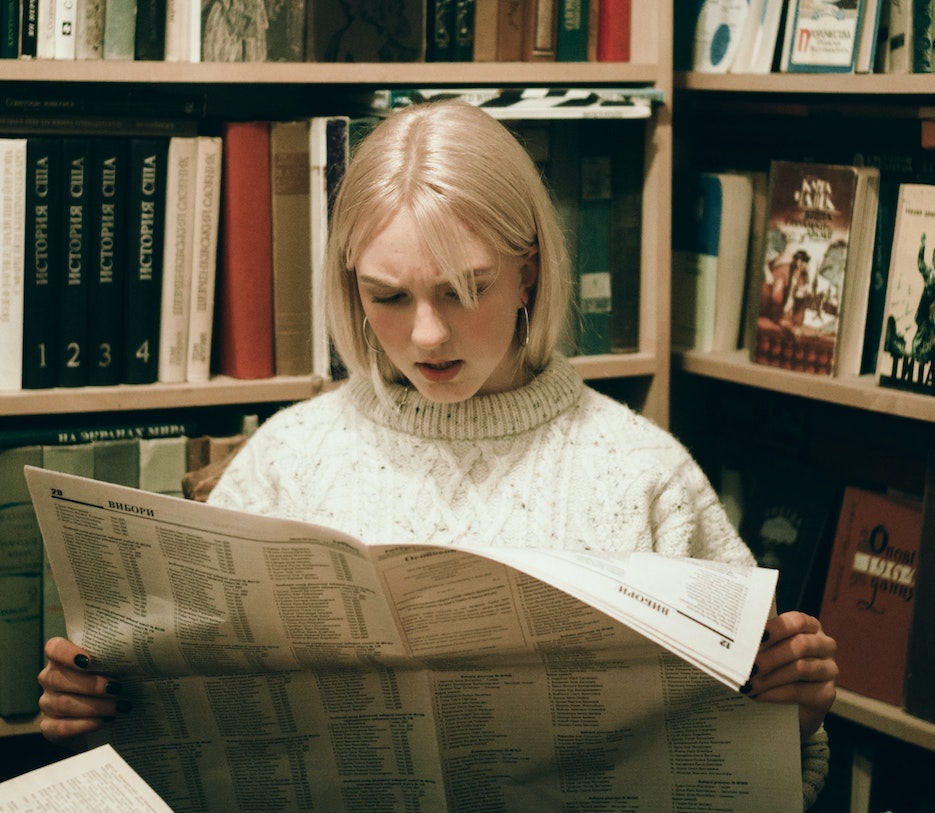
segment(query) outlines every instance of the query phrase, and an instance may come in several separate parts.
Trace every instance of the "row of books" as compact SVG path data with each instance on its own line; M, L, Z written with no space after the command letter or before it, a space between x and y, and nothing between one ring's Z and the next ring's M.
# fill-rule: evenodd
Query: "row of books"
M375 0L352 4L335 0L260 0L236 6L221 0L107 0L4 0L0 4L1 58L159 60L190 62L277 61L305 62L519 61L523 60L604 61L629 61L631 0L434 0L412 0L391 4Z
M727 351L748 347L755 362L813 374L830 375L879 375L879 384L934 395L935 321L931 307L935 270L932 253L935 230L935 177L930 168L910 169L908 159L891 164L882 155L860 155L860 164L844 165L774 160L769 172L692 172L676 186L673 276L673 345L703 351Z
M257 423L253 416L246 416L239 432L218 436L201 434L195 424L170 422L25 430L18 433L0 431L0 478L5 492L0 509L0 706L0 717L36 714L39 688L35 679L42 664L43 641L66 632L58 592L44 556L41 536L25 481L23 466L31 465L182 497L184 476L229 459ZM24 445L10 446L18 440Z
M931 45L935 18L932 0L854 0L846 3L817 0L752 0L745 2L730 0L703 0L694 11L684 10L678 25L682 35L677 56L686 68L705 73L769 73L773 71L800 73L929 73L934 69Z
M921 718L935 722L935 705L931 696L930 627L934 603L925 597L935 576L935 559L923 544L935 531L935 471L930 461L924 501L919 495L844 483L804 465L762 459L721 471L721 496L726 505L735 507L734 520L761 566L780 569L776 603L779 611L801 610L818 616L824 628L837 642L838 686L892 705Z
M4 260L0 273L4 307L0 315L0 333L6 351L0 361L0 390L130 384L205 382L213 372L240 378L263 378L279 375L332 374L326 336L317 337L319 365L314 367L312 332L324 319L312 320L312 258L321 266L327 234L328 196L333 195L349 151L348 117L324 117L285 122L233 122L222 125L222 135L134 138L36 136L0 139L3 175L0 230Z

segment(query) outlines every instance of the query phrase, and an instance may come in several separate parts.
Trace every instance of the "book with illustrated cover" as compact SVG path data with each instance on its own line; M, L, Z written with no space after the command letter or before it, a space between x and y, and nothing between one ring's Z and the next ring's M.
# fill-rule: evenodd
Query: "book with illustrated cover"
M855 69L862 25L865 15L865 0L790 0L787 8L781 70L791 72L853 73Z
M774 161L771 166L768 209L758 271L761 276L758 317L752 356L755 362L811 374L826 375L858 372L872 265L872 246L876 213L874 185L878 186L879 170L874 167ZM848 338L847 366L838 359L844 352L844 336ZM858 303L848 309L849 298Z
M935 184L901 184L899 193L884 310L883 331L876 368L881 385L931 395L935 392L935 269Z
M837 641L838 685L896 706L902 705L910 627L916 586L916 574L921 544L921 510L919 502L851 487L844 490L819 617L823 627Z

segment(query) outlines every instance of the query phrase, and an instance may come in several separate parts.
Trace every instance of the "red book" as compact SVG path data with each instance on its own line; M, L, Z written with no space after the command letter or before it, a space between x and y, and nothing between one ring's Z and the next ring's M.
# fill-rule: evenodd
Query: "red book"
M271 378L274 374L272 239L271 234L270 131L269 122L232 122L225 124L223 132L223 172L222 213L216 317L218 321L218 373L240 379Z
M630 61L631 6L632 0L600 0L598 16L598 31L597 60L603 62L626 62Z
M921 507L915 503L848 486L844 494L830 560L820 615L822 626L837 641L838 686L900 707L903 700L909 636L916 588L916 577L921 539Z

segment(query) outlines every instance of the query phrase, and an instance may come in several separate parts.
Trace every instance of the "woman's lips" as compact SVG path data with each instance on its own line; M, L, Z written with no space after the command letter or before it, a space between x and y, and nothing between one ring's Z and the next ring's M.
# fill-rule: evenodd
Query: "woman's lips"
M463 362L459 360L454 361L434 362L420 362L415 365L425 379L433 383L443 383L451 380L457 376L463 366Z

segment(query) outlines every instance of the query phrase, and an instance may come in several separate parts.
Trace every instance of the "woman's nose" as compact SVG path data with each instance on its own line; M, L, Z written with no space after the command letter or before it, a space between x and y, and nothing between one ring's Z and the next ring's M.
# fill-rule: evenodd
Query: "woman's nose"
M424 348L431 348L439 346L449 339L450 333L446 322L438 308L432 303L425 302L417 304L412 329L412 340L415 345Z

